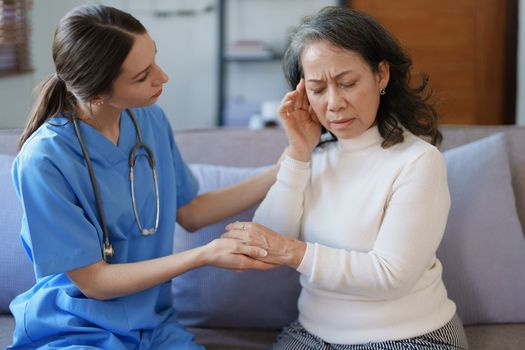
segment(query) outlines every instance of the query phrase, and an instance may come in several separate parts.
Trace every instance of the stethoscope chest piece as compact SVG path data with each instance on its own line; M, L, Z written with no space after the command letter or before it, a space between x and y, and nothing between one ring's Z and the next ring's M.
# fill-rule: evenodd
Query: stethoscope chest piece
M115 252L112 245L108 243L104 243L103 250L103 257L106 262L108 258L112 258L115 254Z

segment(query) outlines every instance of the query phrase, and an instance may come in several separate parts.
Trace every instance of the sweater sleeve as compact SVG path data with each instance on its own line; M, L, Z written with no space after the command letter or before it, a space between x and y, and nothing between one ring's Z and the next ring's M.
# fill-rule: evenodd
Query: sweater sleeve
M394 183L386 206L382 223L372 250L366 252L333 248L314 243L308 243L305 255L298 269L313 285L321 289L361 296L370 299L385 299L396 298L411 290L424 273L435 261L435 254L444 233L450 206L450 199L446 175L446 168L443 157L437 149L433 148L406 165Z
M301 162L285 156L281 164L275 183L268 192L265 198L257 209L254 215L253 221L269 228L287 237L295 239L299 237L301 220L303 213L304 192L309 182L311 173L310 162Z

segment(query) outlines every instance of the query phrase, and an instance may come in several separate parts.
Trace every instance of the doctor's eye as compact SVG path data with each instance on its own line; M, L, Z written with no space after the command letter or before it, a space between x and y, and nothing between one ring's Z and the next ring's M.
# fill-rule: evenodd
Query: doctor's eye
M147 72L143 77L136 81L138 82L142 82L146 81L146 78L147 80L149 74Z

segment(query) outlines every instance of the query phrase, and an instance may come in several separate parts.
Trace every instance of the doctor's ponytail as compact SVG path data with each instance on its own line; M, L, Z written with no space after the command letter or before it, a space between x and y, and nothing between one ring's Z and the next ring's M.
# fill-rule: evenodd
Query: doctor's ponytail
M61 113L70 114L73 112L76 105L76 100L72 94L68 92L66 84L57 74L53 74L44 80L36 87L34 91L37 95L34 105L29 115L28 122L19 139L18 146L20 149L33 132L34 132L47 120L52 117Z

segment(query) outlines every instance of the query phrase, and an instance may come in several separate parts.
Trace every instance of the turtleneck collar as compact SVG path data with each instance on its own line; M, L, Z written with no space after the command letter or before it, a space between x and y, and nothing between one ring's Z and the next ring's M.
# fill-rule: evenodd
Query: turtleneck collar
M354 151L362 150L374 146L378 146L384 141L380 134L377 126L373 126L357 137L348 139L339 139L337 142L337 146L340 151L344 153Z

